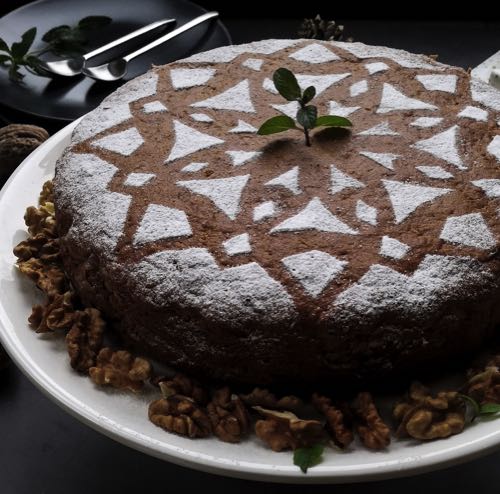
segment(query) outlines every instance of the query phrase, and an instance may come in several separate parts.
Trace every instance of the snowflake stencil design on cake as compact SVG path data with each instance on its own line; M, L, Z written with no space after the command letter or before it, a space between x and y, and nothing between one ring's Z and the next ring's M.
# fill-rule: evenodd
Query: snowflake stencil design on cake
M500 206L500 135L484 140L498 119L498 100L482 86L469 86L466 74L417 55L357 44L281 40L219 49L172 64L124 86L118 114L107 115L106 104L84 120L75 133L74 159L81 163L83 152L95 157L88 161L105 163L93 188L101 195L103 208L121 208L113 211L113 240L107 237L111 253L144 270L146 265L162 262L191 267L193 281L198 276L228 276L237 285L244 274L251 283L261 283L284 302L299 306L305 300L330 301L346 299L345 291L385 273L413 278L422 268L452 257L486 257L497 249L500 232L498 217ZM338 129L316 132L312 147L306 148L300 135L256 136L258 126L277 112L294 117L298 103L283 103L271 82L272 72L285 60L302 87L314 85L317 91L316 103L321 113L348 116L353 123L352 132ZM69 158L62 174L73 174Z

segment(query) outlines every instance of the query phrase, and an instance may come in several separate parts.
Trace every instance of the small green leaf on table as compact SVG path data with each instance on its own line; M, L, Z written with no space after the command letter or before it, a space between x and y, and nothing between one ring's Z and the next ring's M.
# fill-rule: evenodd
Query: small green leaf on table
M28 52L36 36L37 30L35 26L24 33L21 38L21 41L13 43L11 49L11 53L14 60L21 60Z

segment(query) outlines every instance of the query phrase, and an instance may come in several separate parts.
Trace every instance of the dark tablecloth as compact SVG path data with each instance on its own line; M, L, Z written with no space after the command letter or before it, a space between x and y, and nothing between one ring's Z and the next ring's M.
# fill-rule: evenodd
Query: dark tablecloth
M409 494L447 492L457 494L476 492L497 492L500 479L500 452L457 467L416 477L365 484L334 486L291 486L268 484L218 477L175 466L147 456L119 444L93 431L65 413L37 390L12 364L9 369L0 373L0 494L74 494L168 492L196 493L205 492L253 492L257 489L263 494L271 492L303 493L312 492L333 492L345 494L357 492ZM350 21L346 29L357 40L372 44L381 44L428 54L438 54L440 61L464 67L473 67L500 49L500 22L468 22ZM267 38L295 36L297 20L225 19L235 43Z

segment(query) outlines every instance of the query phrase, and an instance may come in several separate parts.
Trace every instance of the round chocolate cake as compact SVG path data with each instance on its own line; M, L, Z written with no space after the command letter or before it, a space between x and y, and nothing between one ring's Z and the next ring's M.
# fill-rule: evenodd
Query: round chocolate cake
M65 269L84 303L101 309L124 340L142 352L193 374L251 383L343 381L390 375L425 364L440 366L448 359L479 348L500 323L500 221L500 92L470 77L464 70L441 64L427 57L381 47L310 40L271 40L213 50L158 68L122 86L76 126L69 148L57 163L55 183L56 205ZM299 103L286 101L275 89L271 76L280 66L292 70L302 88L314 85L317 95L314 101L320 115L346 116L353 123L351 130L313 130L310 148L299 130L263 137L255 132L266 119L281 114L295 117Z

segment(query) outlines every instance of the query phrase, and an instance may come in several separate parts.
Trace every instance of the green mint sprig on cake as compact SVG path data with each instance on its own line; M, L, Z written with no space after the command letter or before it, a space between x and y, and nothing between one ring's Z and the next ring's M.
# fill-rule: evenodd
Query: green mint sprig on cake
M316 87L310 86L302 91L294 74L289 70L285 68L278 68L273 75L273 82L276 89L287 101L296 101L299 105L295 120L288 116L282 115L276 116L269 119L262 124L258 130L258 135L268 135L282 132L294 129L303 131L306 145L311 147L310 131L319 127L348 127L352 126L352 122L348 119L344 117L332 115L318 116L318 111L316 106L309 104L316 95Z

